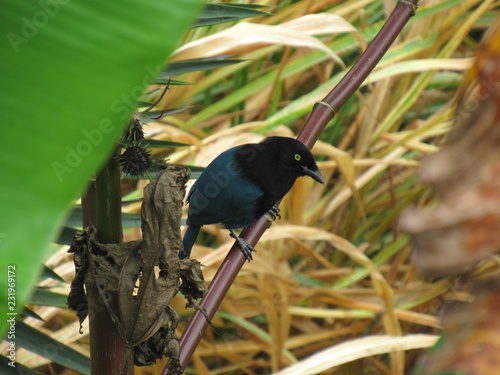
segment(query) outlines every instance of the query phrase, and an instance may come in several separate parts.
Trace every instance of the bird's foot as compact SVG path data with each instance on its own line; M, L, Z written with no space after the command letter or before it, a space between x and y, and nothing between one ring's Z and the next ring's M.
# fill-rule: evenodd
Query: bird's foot
M256 252L256 250L249 244L243 239L235 234L235 232L231 229L229 229L231 238L234 238L243 254L249 262L253 259L252 252Z
M266 215L270 221L275 221L277 217L278 218L281 219L280 210L278 206L277 205L273 205L273 207L268 211Z

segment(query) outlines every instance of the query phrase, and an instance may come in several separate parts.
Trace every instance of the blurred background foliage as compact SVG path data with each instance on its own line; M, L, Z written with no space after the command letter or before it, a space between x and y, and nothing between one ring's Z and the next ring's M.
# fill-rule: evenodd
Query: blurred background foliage
M438 150L452 124L457 91L484 34L499 10L495 1L421 0L416 14L364 84L329 124L312 150L325 180L325 186L300 178L281 204L282 219L275 221L256 248L255 261L245 265L200 344L186 373L199 374L269 374L330 346L365 336L441 332L437 315L444 302L469 300L467 283L420 276L411 263L411 248L408 236L398 230L398 216L406 207L433 204L433 192L417 182L420 159ZM198 26L187 31L182 45L169 61L176 62L159 79L158 84L173 79L169 89L154 110L165 111L164 118L148 121L144 129L149 140L178 142L193 146L167 147L161 141L152 149L153 159L165 159L170 163L205 166L219 153L238 144L256 141L269 135L296 136L315 102L324 98L364 50L395 6L394 0L309 0L291 1L266 0L233 2L248 5L215 12L219 19L199 17ZM49 303L34 296L28 307L42 319L27 317L25 323L88 357L87 325L80 336L75 313L64 308L64 298ZM331 370L331 374L401 374L414 366L419 350L390 355L366 356ZM209 283L233 241L218 226L205 226L191 255L203 264L205 280ZM74 270L67 246L54 245L53 254L44 262L66 281L47 278L40 282L40 290L67 295ZM122 186L126 229L125 240L141 238L137 220L142 189L148 180L124 179ZM19 348L17 361L44 373L59 374L73 373L47 358ZM490 259L479 264L469 277L497 272L498 264ZM193 311L184 308L185 302L180 296L173 304L182 317L179 336ZM159 374L165 363L135 370L137 374Z

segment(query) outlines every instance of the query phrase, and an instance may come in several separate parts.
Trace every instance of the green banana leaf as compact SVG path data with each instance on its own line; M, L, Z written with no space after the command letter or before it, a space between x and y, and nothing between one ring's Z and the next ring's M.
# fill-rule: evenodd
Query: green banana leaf
M42 259L50 241L54 240L73 200L81 194L87 182L109 155L145 87L162 71L164 62L177 45L185 29L191 25L202 4L200 0L134 1L127 0L109 1L28 0L4 3L0 17L1 47L2 55L0 62L0 132L0 317L0 334L6 329L8 313L14 313L21 308L38 274Z

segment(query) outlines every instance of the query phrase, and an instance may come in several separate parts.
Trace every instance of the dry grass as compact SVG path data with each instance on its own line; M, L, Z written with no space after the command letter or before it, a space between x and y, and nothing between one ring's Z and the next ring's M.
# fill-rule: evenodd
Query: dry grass
M411 265L411 245L407 236L398 230L398 215L407 207L432 203L432 193L418 182L417 172L421 157L437 151L452 123L457 88L470 64L482 34L491 21L498 2L475 1L422 1L417 14L364 85L330 124L313 150L326 183L321 185L307 179L299 179L281 205L283 219L275 222L257 246L255 260L245 266L228 293L186 372L196 374L262 374L275 372L333 345L343 345L313 361L315 366L324 360L329 374L402 374L412 366L418 352L401 350L427 347L434 342L431 336L408 336L414 334L438 334L440 326L436 316L444 301L468 299L467 284L456 280L435 280L421 276ZM146 130L158 138L190 143L196 147L180 149L172 154L158 153L156 157L168 157L171 162L204 165L225 149L270 135L292 136L299 130L314 102L320 99L335 85L372 37L394 5L393 1L350 0L342 2L327 0L288 2L258 1L269 5L272 16L247 21L268 27L260 34L246 24L235 32L224 32L230 25L191 30L186 37L186 44L176 58L204 57L214 54L238 54L243 63L205 73L192 73L179 78L194 84L173 88L165 99L166 107L194 104L195 109L151 124ZM232 242L225 230L207 225L191 255L202 262L207 283L211 280ZM55 337L64 338L80 351L87 353L87 345L78 334L76 324L67 326L73 314L60 310L40 308L36 311L45 318ZM61 255L49 261L68 281L73 275L68 256ZM184 299L177 297L174 307L182 314L183 322L177 330L180 335L192 311L184 309ZM485 261L473 277L498 271L498 262ZM18 361L33 366L42 363L19 350ZM158 374L160 365L136 370L139 374ZM305 367L296 374L317 373L319 369L307 371ZM255 36L251 40L241 39L243 34ZM409 337L404 344L399 336ZM212 39L197 43L205 36Z

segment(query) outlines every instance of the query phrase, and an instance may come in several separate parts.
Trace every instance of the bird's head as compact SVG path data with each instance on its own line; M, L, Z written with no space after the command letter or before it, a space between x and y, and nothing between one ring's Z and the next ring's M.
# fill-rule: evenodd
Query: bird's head
M303 176L309 176L323 185L324 180L319 170L312 154L308 148L302 143L294 138L282 137L268 137L262 143L266 144L266 148L272 150L276 153L279 166L296 177Z

